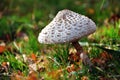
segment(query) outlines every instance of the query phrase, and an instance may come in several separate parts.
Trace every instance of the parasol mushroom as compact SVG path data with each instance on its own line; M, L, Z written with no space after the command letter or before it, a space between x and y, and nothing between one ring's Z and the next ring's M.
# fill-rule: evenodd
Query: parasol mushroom
M64 43L72 43L72 44L75 48L77 51L78 54L79 52L80 57L82 60L84 64L88 64L90 66L93 64L91 63L89 58L85 52L83 50L82 46L78 43L79 39L80 39L85 36L87 36L91 34L96 31L96 26L94 22L92 20L85 16L74 12L70 10L65 9L60 11L59 11L53 20L39 33L38 40L40 43L49 44Z

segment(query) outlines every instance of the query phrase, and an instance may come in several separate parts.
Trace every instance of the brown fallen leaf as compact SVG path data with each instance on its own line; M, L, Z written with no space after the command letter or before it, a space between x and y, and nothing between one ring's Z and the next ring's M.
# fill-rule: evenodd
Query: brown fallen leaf
M19 69L17 73L17 74L23 76L23 74Z
M102 65L106 62L105 61L99 58L93 58L92 61L92 63Z
M68 59L71 61L77 61L77 63L80 59L80 56L79 58L78 53L70 53Z
M110 80L112 79L108 79L104 77L100 77L99 80Z
M25 80L27 79L23 76L19 75L19 74L14 72L14 73L11 74L10 80Z
M100 55L102 59L104 59L106 62L108 59L112 59L112 55L111 55L106 52L102 52Z
M54 80L58 80L59 78L62 74L63 70L61 69L59 70L54 70L48 73L48 76L51 76Z
M99 57L93 58L92 61L93 64L96 64L102 67L105 67L106 66L106 62L110 60L111 58L112 60L112 55L111 55L106 52L102 52Z
M82 78L81 76L81 80L89 80L87 76L83 76Z
M111 16L108 21L109 22L114 23L120 20L120 14L115 14L111 15Z
M1 66L4 68L5 72L8 72L9 62L2 62Z
M88 8L87 11L89 14L94 14L95 13L94 9L90 8Z
M32 72L28 75L27 80L39 80L38 77L37 72Z
M75 71L75 67L74 64L71 64L71 66L69 66L66 68L69 73L73 71Z
M66 68L66 69L69 73L73 71L77 71L81 69L80 67L76 66L73 64L71 64L71 65Z

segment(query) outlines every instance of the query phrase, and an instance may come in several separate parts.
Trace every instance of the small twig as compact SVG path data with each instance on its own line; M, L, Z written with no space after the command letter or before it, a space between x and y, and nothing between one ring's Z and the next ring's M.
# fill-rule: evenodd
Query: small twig
M12 76L8 74L10 73L0 73L0 76Z
M55 62L59 67L61 65L55 60L49 56L48 57L48 58Z
M17 50L21 53L21 50L17 45L15 41L13 43Z

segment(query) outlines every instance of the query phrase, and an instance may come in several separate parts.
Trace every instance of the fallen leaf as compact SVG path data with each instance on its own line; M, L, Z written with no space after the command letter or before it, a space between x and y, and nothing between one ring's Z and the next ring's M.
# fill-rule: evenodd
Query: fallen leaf
M88 8L87 11L89 14L94 14L95 13L94 9L90 8Z
M66 68L69 73L73 71L75 71L75 67L74 64L71 64L71 66L69 66Z
M27 80L38 80L38 76L36 72L32 72L28 75Z
M101 65L105 63L105 61L100 59L101 58L93 58L92 61L92 63Z
M27 62L28 56L27 58L26 54L21 55L23 56L24 63L25 62Z
M112 55L111 55L106 52L102 52L100 55L100 57L106 61L109 59L112 59Z
M25 77L20 75L17 73L12 73L10 79L11 80L26 80L26 78Z
M99 80L111 80L104 77L100 77Z
M72 48L69 49L69 54L74 53L78 52L75 50L77 49Z
M33 64L29 64L29 67L30 71L37 71L38 67L37 69L37 64L35 63Z
M37 61L37 58L35 54L33 53L32 52L31 57L33 61Z
M6 46L4 42L3 42L1 43L0 44L0 54L4 52L6 48Z
M0 46L0 54L4 52L5 50L5 46Z
M1 66L3 67L6 72L8 72L8 70L9 62L2 62Z
M7 66L7 62L3 62L2 65L3 66Z
M82 78L81 76L81 80L88 80L88 77L87 76L83 76Z
M108 21L115 24L116 21L117 23L120 19L120 15L118 14L113 14L109 19Z
M61 69L59 70L54 70L48 73L48 76L51 76L54 80L58 80L59 78L62 74L63 70Z
M67 66L66 70L70 73L74 71L77 71L81 69L79 66L75 66L74 64L69 65L71 66Z
M23 76L23 74L19 69L17 73L17 74Z
M79 61L80 60L80 56L79 58L78 53L70 53L68 59L71 61Z

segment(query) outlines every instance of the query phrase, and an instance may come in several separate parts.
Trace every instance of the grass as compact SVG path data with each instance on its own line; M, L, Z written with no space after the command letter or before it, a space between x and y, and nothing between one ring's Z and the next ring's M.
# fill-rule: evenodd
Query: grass
M94 66L93 72L89 72L89 67L82 65L81 61L73 61L68 58L71 57L72 57L69 52L69 49L73 49L73 47L69 44L56 45L58 44L52 45L47 45L39 44L33 30L29 30L27 33L28 40L27 40L22 37L8 43L7 49L0 57L1 58L0 63L3 64L3 62L7 62L9 63L8 72L10 76L15 70L16 74L18 71L21 71L21 73L27 76L29 74L30 68L29 69L30 64L37 64L37 66L43 64L44 62L44 65L40 67L39 67L37 71L37 75L39 75L39 78L43 78L49 80L57 79L62 80L70 79L72 80L76 79L77 80L85 78L91 80L97 80L101 78L106 79L118 79L119 77L120 72L119 69L120 64L119 61L116 60L114 56L110 60L107 56L100 56L100 55L105 52L105 51L97 47L98 45L104 47L111 47L107 49L115 50L119 50L118 43L119 45L119 28L120 22L116 23L116 26L114 26L110 24L108 28L105 26L103 26L97 29L96 34L95 32L92 36L92 40L91 38L87 38L90 39L87 41L89 41L88 45L84 45L81 41L81 45L83 45L86 52L87 51L89 54L89 58L90 56L91 60L96 59L96 61L99 60L101 60L101 57L102 57L102 60L106 62L107 63L101 63L103 62L96 64L94 62L95 68ZM43 60L38 63L32 59L35 59L29 55L33 54L31 53L34 53L36 57L37 62L38 61L41 59ZM23 55L26 55L28 62L25 61ZM45 68L45 70L43 70L39 71L39 68L41 69ZM92 43L93 41L96 42L94 46ZM41 56L47 57L45 58L41 58ZM108 54L110 53L106 51L107 55ZM73 56L73 58L76 58L76 56ZM115 35L114 37L112 36ZM113 39L115 40L110 40ZM85 40L80 40L83 41ZM30 57L30 62L29 60Z
M74 71L73 69L73 73L69 73L67 72L68 75L72 74L72 76L68 78L71 79L73 78L73 75L76 80L77 80L81 79L83 76L87 76L89 79L90 80L94 80L92 79L96 80L101 78L104 77L104 79L119 79L116 77L120 74L118 69L118 72L117 70L119 65L120 65L119 61L117 61L115 56L114 55L112 59L109 59L108 57L107 61L105 60L106 63L100 63L100 64L98 63L95 67L95 68L92 73L88 73L88 67L84 66L79 62L79 63L76 62L72 63L72 62L68 60L69 55L68 53L68 49L65 49L63 46L63 50L60 46L55 53L53 57L53 58L55 61L53 61L51 68L57 70L55 69L60 69L62 66L62 69L65 69L65 67L70 66L72 64L76 65L74 66L78 66L81 67L82 65L82 69L77 71ZM97 45L90 45L85 47L87 52L90 47L89 53L88 51L90 58L91 56L91 59L97 58L100 59L100 57L103 57L103 62L105 57L106 58L108 56L100 56L101 53L104 53L104 50L99 49L97 46L102 44L109 45L109 46L106 47L110 47L112 48L111 49L115 50L117 49L118 51L117 44L120 42L117 42L117 40L119 37L119 28L118 30L119 26L119 21L115 27L112 26L114 25L109 25L109 31L108 28L104 26L100 28L97 31L93 36L95 37L96 42L100 42L95 44ZM109 42L106 40L113 39L113 35L117 35L115 36L116 38L116 43L112 44L114 43L110 40ZM103 38L104 41L101 41L100 39L104 36L102 35L106 36L105 39ZM114 48L110 46L113 45L114 45L115 48ZM105 52L108 54L109 56L109 52ZM118 53L114 53L111 55L116 54ZM56 61L58 62L56 64L55 60ZM100 31L102 30L103 32ZM112 31L111 33L109 32ZM107 46L102 46L105 47ZM64 79L66 78L61 78ZM100 41L98 41L99 39ZM110 53L112 53L111 51ZM66 54L67 52L67 56ZM59 66L60 64L60 68Z

